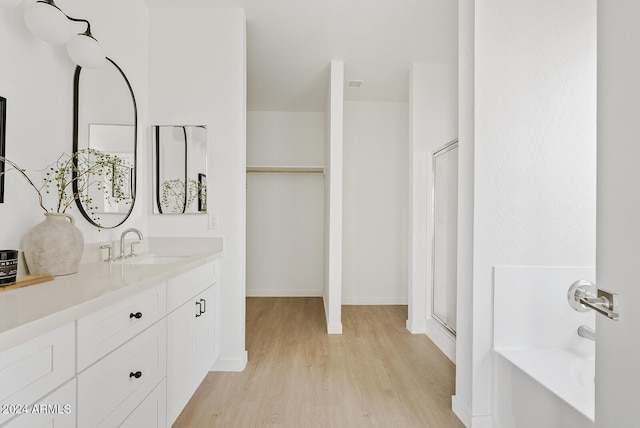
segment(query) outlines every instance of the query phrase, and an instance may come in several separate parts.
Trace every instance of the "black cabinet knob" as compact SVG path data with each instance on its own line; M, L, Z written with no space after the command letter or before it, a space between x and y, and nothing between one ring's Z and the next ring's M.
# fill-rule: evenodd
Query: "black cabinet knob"
M134 318L138 319L142 318L142 313L140 312L136 312L138 313L130 313L130 318Z
M130 372L129 376L131 377L129 378L135 377L137 379L141 377L142 376L142 372L140 371L136 371L138 372Z

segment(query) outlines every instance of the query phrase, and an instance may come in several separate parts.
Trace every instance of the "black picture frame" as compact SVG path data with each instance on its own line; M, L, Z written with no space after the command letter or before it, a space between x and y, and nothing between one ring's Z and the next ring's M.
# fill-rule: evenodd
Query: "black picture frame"
M133 167L123 166L115 162L112 164L111 179L112 187L111 192L111 196L115 198L124 195L123 199L128 201L132 199L132 196L134 192L133 187L133 177L135 172ZM120 176L124 176L123 183L123 188L118 191L115 186L120 180Z
M0 156L5 157L6 135L6 98L0 96ZM5 163L3 160L0 164L0 203L4 203L5 176Z
M198 173L198 211L206 213L207 211L207 204L206 197L207 199L206 188L206 174L202 173Z

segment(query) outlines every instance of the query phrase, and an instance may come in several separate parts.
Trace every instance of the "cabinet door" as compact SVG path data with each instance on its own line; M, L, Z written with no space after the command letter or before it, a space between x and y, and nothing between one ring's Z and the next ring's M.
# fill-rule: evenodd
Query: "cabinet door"
M74 378L61 387L32 405L28 406L28 412L10 421L4 428L44 428L48 427L65 428L76 428L76 414L75 410L76 396L76 382Z
M193 362L194 350L193 345L195 340L194 335L194 321L197 311L193 299L179 307L167 317L168 325L167 384L167 422L170 426L177 418L193 393Z
M178 417L203 379L214 363L215 353L215 287L210 287L168 315L167 397L167 421L170 426Z
M194 374L195 390L197 388L214 364L215 346L215 316L214 318L215 298L214 287L210 287L197 297L201 310L199 316L195 318L194 337L195 341L194 346Z

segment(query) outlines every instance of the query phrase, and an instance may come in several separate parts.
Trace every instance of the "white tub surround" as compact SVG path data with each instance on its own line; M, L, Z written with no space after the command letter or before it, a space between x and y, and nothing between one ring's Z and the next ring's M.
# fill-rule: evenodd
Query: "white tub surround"
M501 356L516 367L569 404L592 421L594 420L595 374L595 358L587 357L571 350L561 349L538 349L508 350L504 349L496 352Z
M547 361L538 359L540 354L544 354L545 350L532 350L528 353L521 352L519 356L525 358L530 358L533 363L527 366L524 361L519 361L515 355L510 360L497 352L494 359L495 383L494 398L495 402L494 415L494 428L595 428L594 421L553 392L558 390L559 394L566 393L554 388L572 383L577 379L569 379L569 368L561 357L552 359L554 352L563 352L559 350L547 350L549 353ZM581 390L573 387L573 393L577 399L573 402L586 401ZM560 375L554 386L548 382L555 372ZM591 408L593 408L593 400L591 396ZM520 367L527 367L528 371Z
M595 328L594 312L579 313L570 307L567 300L567 291L572 283L579 279L593 280L596 270L592 267L496 267L494 271L494 348L496 355L494 366L496 371L495 404L496 427L513 426L586 427L593 426L595 391L594 385L595 363L595 349L594 342L579 336L576 331L581 324Z
M0 291L0 352L48 332L54 329L156 285L161 282L211 261L222 257L222 238L150 238L142 240L148 252L161 256L181 256L174 262L162 264L123 264L98 261L81 264L77 274L58 277L52 281L11 290ZM144 256L145 247L140 247L140 257ZM100 257L98 252L92 251L95 256Z

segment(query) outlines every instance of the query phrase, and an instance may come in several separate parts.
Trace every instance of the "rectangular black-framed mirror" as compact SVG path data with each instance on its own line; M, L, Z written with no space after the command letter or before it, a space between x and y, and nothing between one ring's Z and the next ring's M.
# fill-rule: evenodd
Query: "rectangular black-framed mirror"
M154 166L153 174L154 180L154 199L153 210L154 214L201 214L207 212L207 130L205 125L156 125L152 127L154 138L153 150Z
M6 98L0 96L0 156L3 157L5 156L6 132ZM0 203L4 203L4 181L5 164L4 162L0 162Z

